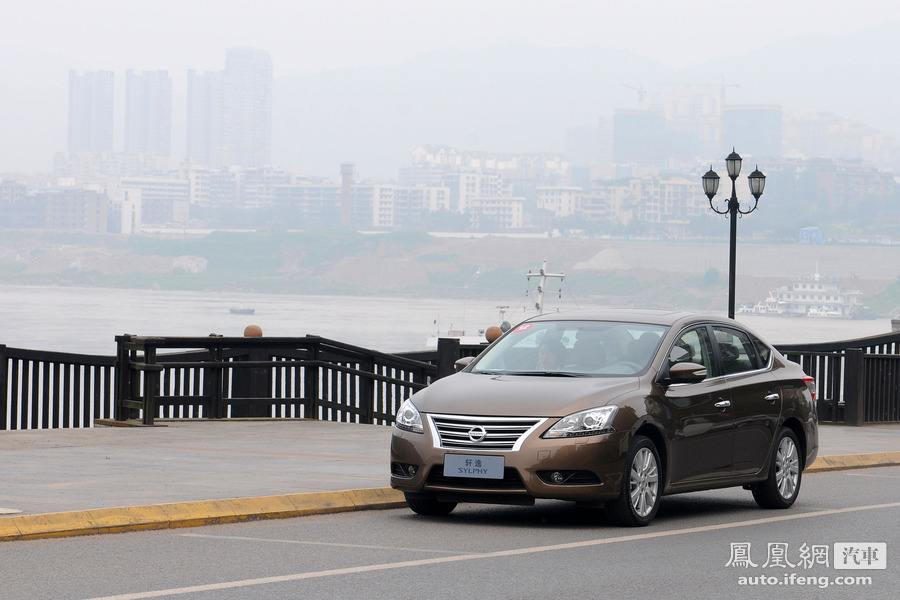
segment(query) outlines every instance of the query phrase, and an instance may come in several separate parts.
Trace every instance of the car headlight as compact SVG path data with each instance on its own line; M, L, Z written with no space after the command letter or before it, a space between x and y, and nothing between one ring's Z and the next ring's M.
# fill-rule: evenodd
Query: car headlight
M396 414L395 425L398 429L419 433L423 433L424 431L421 416L418 410L410 400L405 400L400 406Z
M584 436L605 433L611 430L610 422L617 408L613 406L605 406L574 413L561 419L546 432L542 437L547 438L560 438Z

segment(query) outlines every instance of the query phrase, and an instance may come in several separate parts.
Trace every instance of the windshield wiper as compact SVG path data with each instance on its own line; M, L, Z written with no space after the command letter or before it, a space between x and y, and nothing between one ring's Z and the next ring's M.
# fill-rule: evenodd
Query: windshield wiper
M501 373L505 375L528 376L551 377L582 377L582 374L563 371L505 371Z

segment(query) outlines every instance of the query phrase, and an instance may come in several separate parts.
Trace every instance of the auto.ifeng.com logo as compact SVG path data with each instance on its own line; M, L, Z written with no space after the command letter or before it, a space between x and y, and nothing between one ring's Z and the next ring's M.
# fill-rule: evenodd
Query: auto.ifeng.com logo
M872 586L872 576L843 576L831 577L827 575L805 575L792 572L779 575L751 575L738 577L737 582L739 586L812 586L822 589L832 587L861 586Z
M885 542L837 542L832 545L803 543L792 552L788 542L767 542L765 561L754 560L751 542L731 542L730 547L730 556L725 566L737 569L769 569L765 574L741 575L738 579L738 585L753 586L815 586L823 589L832 586L864 586L872 584L872 576L828 575L798 573L796 570L822 569L851 570L887 569L887 548ZM781 569L782 573L774 574L773 569Z

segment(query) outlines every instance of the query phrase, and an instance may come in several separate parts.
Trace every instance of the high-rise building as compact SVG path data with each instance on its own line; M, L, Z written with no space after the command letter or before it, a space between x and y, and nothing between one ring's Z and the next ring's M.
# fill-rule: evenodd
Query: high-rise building
M88 71L81 73L70 71L69 80L68 115L68 151L70 155L85 153L111 153L113 149L114 115L114 74L110 71Z
M136 72L128 69L126 76L125 130L124 149L127 154L149 154L167 156L171 153L172 105L172 81L167 71L156 71Z
M248 167L265 165L270 162L271 148L273 71L271 58L266 51L250 48L232 48L227 50L223 85L224 97L224 120L223 143L226 163Z
M223 72L201 72L189 70L187 81L187 135L186 156L189 160L206 165L212 165L217 154L221 154L223 119Z
M776 105L738 105L725 107L722 113L722 123L721 144L723 149L735 147L739 153L757 157L779 158L783 155L783 120L781 107Z
M227 51L225 69L219 72L188 72L187 155L189 159L208 165L254 167L270 163L271 148L273 75L271 58L267 52L250 48L232 48Z

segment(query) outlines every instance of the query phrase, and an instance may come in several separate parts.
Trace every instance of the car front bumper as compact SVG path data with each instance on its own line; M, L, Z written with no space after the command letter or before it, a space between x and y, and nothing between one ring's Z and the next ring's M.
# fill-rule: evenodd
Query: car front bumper
M527 436L518 450L496 451L452 449L437 447L431 431L426 427L424 433L414 433L394 428L391 444L391 464L416 465L416 473L413 477L391 475L391 487L409 493L433 494L449 500L482 502L529 503L536 499L557 499L590 502L612 499L620 494L625 461L628 449L628 435L624 432L614 432L596 435L559 439L544 439L540 436L556 421L550 419L544 425ZM444 454L503 456L507 475L503 480L491 479L462 479L443 476ZM591 483L551 483L546 476L542 479L539 472L575 471L592 473L597 479Z

